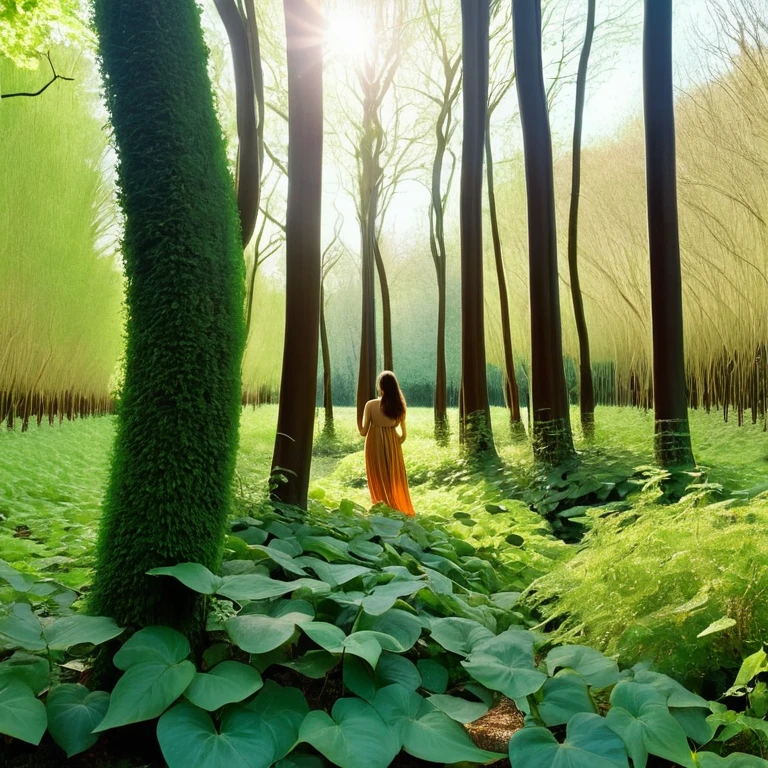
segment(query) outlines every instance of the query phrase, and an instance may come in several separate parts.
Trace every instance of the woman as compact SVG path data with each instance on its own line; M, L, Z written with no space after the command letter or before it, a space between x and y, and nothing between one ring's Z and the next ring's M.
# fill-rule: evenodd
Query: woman
M366 402L360 434L365 437L365 462L370 494L373 504L382 503L409 516L415 515L411 501L401 447L406 438L406 403L394 373L385 370L378 378L377 385L380 398ZM396 431L400 425L401 435Z

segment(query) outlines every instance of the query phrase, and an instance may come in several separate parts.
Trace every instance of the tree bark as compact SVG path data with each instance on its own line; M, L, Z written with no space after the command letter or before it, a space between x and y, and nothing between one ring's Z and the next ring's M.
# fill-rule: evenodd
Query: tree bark
M653 383L655 410L655 456L661 466L669 468L694 465L688 420L684 358L682 292L677 205L674 108L672 65L672 7L668 0L646 0L643 49L647 201L650 254L653 355Z
M335 433L334 424L333 399L332 392L332 372L325 314L325 301L324 286L321 281L320 296L320 329L321 347L323 370L323 397L324 419L324 433L329 437L333 437Z
M127 282L127 336L125 378L111 472L99 531L94 582L89 595L89 611L113 617L122 626L169 625L186 632L196 646L205 627L205 600L173 579L145 575L154 567L194 561L216 571L221 557L226 520L229 515L240 412L240 365L244 342L244 266L235 195L214 105L198 8L194 0L131 0L94 0L94 12L106 98L119 156L118 182L125 223L123 253ZM73 396L65 394L67 417L73 414Z
M555 466L574 455L562 352L552 151L547 99L544 86L542 65L541 0L513 0L513 18L518 97L524 143L529 239L531 342L532 349L530 394L533 404L533 448L536 459Z
M585 39L578 68L572 156L572 185L569 218L568 247L568 258L571 293L580 352L580 411L582 430L585 437L590 438L594 433L594 418L595 402L591 363L589 339L580 284L578 265L578 222L581 176L581 150L583 117L588 66L595 26L596 0L588 0L588 9Z
M522 424L519 400L519 392L516 378L512 345L508 294L504 266L495 195L492 148L490 137L490 118L486 122L485 152L489 207L496 273L499 293L504 359L504 376L505 398L510 414L510 430L513 438L525 436L525 430Z
M286 225L286 324L277 431L272 466L272 476L283 475L286 481L276 484L273 496L284 503L306 508L312 452L315 410L321 282L321 214L323 127L322 66L323 20L319 0L284 0L287 48L289 113L288 190Z
M383 359L383 365L385 370L394 371L392 336L392 325L390 296L388 282L385 267L378 243L378 237L373 242L374 256L379 280L382 302Z
M470 455L494 454L487 388L484 319L482 217L483 157L488 95L489 17L489 0L462 0L463 100L463 137L460 202L461 264L462 287L462 373L463 435L465 447Z

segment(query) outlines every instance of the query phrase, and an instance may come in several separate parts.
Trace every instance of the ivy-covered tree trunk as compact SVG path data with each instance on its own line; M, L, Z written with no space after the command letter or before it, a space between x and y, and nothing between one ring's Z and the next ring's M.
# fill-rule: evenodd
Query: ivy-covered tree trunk
M97 544L95 576L89 606L91 611L113 617L119 624L135 627L158 623L177 627L194 638L204 627L203 599L174 580L145 575L153 567L194 561L215 570L220 560L236 455L240 409L240 365L244 342L244 270L238 213L221 131L215 113L198 8L194 0L94 0L94 12L106 95L118 157L118 182L125 225L123 252L127 282L127 338L125 376L111 473Z
M529 391L533 402L533 448L536 459L556 466L574 454L562 352L552 151L547 100L544 86L542 64L541 0L513 0L513 16L518 98L523 133L528 211L531 331L531 387Z
M289 116L288 189L286 228L286 319L278 423L272 467L273 475L284 475L285 481L278 484L273 496L283 502L306 508L311 463L315 413L321 285L321 214L323 125L322 68L323 21L319 0L284 0L287 49Z
M489 54L489 0L462 0L463 100L463 141L460 192L461 285L462 295L462 433L465 446L470 455L481 455L494 452L487 388L484 318L482 222L483 156L488 92Z
M669 0L646 0L644 36L644 104L647 192L650 254L653 355L653 386L655 413L655 450L657 462L664 467L692 466L694 462L688 420L684 356L682 294L676 181L674 103L672 69L672 8Z

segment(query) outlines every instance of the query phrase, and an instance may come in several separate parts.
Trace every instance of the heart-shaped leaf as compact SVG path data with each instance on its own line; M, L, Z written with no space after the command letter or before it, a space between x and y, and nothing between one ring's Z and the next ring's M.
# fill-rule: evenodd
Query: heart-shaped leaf
M488 705L482 702L475 702L449 695L432 695L427 700L435 707L446 714L453 719L461 723L468 723L473 722L487 713L489 709Z
M217 594L227 597L239 603L261 600L282 596L306 587L311 590L328 590L328 585L320 581L307 578L301 578L290 581L280 581L261 574L246 574L223 577L221 585L217 589Z
M573 715L583 712L590 713L596 713L596 709L583 678L576 674L562 674L558 676L547 680L542 688L543 700L538 704L539 713L545 725L549 727L567 724Z
M90 749L98 741L98 736L92 733L103 719L108 709L110 697L108 693L101 691L90 692L85 686L78 684L64 684L53 687L46 697L46 706L49 731L55 743L66 752L68 758Z
M285 600L266 606L258 606L254 608L265 613L243 613L226 621L225 628L233 642L244 651L255 654L262 654L276 649L292 637L298 625L310 623L314 616L314 610L310 604L302 600Z
M488 639L494 636L490 630L478 623L468 619L451 617L432 620L430 627L432 639L449 651L465 657L470 654L474 645L479 641Z
M509 757L512 765L528 768L628 768L627 753L623 742L607 725L604 719L597 714L576 714L568 724L566 739L561 745L549 730L541 727L526 727L513 734L509 744Z
M346 634L340 627L326 622L312 622L300 625L303 632L319 646L329 652L337 654L342 653L344 649L344 642Z
M339 663L339 657L321 649L307 651L304 655L290 661L282 661L278 662L280 665L293 670L307 677L314 679L318 679L322 678L334 667Z
M268 728L248 710L239 706L229 707L223 712L220 729L217 730L209 714L187 702L181 702L161 716L157 728L157 736L161 749L169 768L190 768L194 766L226 766L230 768L268 768L275 760L276 754L274 741Z
M0 641L6 640L11 648L22 648L30 651L46 649L46 645L42 632L42 626L38 618L33 612L30 605L26 603L17 603L12 606L11 614L0 619Z
M112 728L158 717L182 694L195 676L195 667L191 662L185 661L172 665L159 661L148 661L131 665L117 683L112 693L107 714L94 732L99 732Z
M359 632L354 632L343 640L344 649L347 653L358 656L368 662L373 669L375 669L382 651L382 646L380 645L379 638L386 637L379 633L364 631Z
M86 643L97 645L108 641L120 635L123 631L111 618L78 614L57 619L43 628L43 636L50 650L65 650L76 645Z
M49 685L50 669L45 659L38 656L17 651L8 659L0 663L0 687L9 680L14 679L27 683L36 695Z
M340 698L334 705L331 716L322 711L314 710L307 715L300 728L299 740L308 743L340 768L359 768L363 758L367 768L387 768L400 749L400 743L394 733L382 719L373 707L358 698Z
M768 768L768 761L753 755L738 753L732 753L726 757L722 757L710 752L699 752L694 755L694 761L697 768Z
M163 626L152 626L140 630L131 636L115 655L112 661L116 667L124 671L137 664L152 661L156 661L168 665L178 664L190 654L190 647L187 638L176 630Z
M370 573L371 569L365 566L353 564L330 564L316 558L306 558L301 562L305 566L312 569L322 581L327 583L332 587L339 587L360 576Z
M275 745L275 755L276 759L284 757L291 750L298 740L300 727L305 717L309 713L309 708L303 695L297 688L283 687L272 681L266 681L263 688L255 698L245 706L251 713L255 713L264 726L268 729Z
M162 575L174 577L190 589L201 594L211 595L215 594L225 579L214 574L202 564L194 563L181 563L174 566L154 568L147 572L150 575L160 576Z
M37 746L42 738L47 726L47 719L45 707L42 702L37 699L33 691L26 683L13 679L0 683L0 734L4 734Z
M363 599L363 608L370 616L378 616L391 609L399 598L412 595L428 585L423 581L412 581L394 581L375 587L370 595Z
M598 688L606 687L615 684L619 679L619 670L616 662L608 658L595 649L578 645L568 645L554 648L547 656L546 663L550 675L554 675L558 668L568 668L580 674L588 685Z
M209 711L217 710L227 704L243 701L262 687L262 678L258 671L251 666L234 661L223 661L206 673L196 673L188 688L184 692L185 697L199 708Z
M648 670L640 669L635 672L634 681L643 684L651 686L664 695L667 705L671 707L684 708L684 707L709 708L709 703L700 696L688 690L675 680L666 675Z
M370 616L364 613L356 623L355 630L360 631L366 630L379 633L387 637L378 639L382 649L391 652L402 653L411 649L421 635L422 628L420 620L410 613L399 609L391 609L380 615L376 616Z

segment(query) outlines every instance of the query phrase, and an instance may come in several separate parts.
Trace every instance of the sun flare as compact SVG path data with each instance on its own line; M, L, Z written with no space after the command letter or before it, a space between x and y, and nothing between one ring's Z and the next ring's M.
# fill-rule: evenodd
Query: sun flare
M338 9L334 14L329 17L326 32L326 44L330 55L350 59L357 59L363 56L372 43L372 34L370 25L362 13L351 7Z

